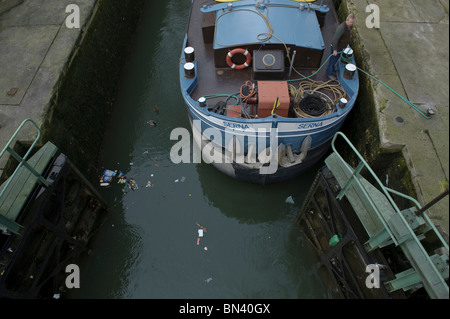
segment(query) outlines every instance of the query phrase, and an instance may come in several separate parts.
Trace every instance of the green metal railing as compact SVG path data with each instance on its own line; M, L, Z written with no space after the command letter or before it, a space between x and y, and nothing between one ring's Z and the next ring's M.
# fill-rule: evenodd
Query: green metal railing
M403 215L395 202L392 198L390 194L391 193L409 200L415 204L419 210L422 208L418 201L411 197L384 186L376 175L361 155L347 137L342 132L337 132L333 138L332 143L332 148L339 160L346 164L346 162L336 149L335 142L340 135L345 140L360 161L357 167L337 197L338 199L342 199L352 183L356 182L363 193L366 197L380 220L389 234L393 242L397 245L401 244L394 234L388 222L378 208L357 177L363 168L366 168L372 176L384 194L393 208L399 216L409 232L411 237L417 244L426 257L427 261L431 264L433 270L437 273L440 280L446 287L448 293L448 287L443 277L431 259L427 252ZM448 250L448 245L426 213L425 210L422 215L444 247Z
M1 199L14 177L22 166L29 170L31 173L37 177L39 182L47 187L51 184L47 180L32 167L26 162L33 149L37 143L41 136L41 132L39 127L33 120L29 119L25 119L19 127L6 145L3 150L0 154L0 160L6 152L10 153L12 157L16 159L19 163L15 170L4 186L0 194L0 199ZM18 154L10 147L21 130L29 121L36 129L38 133L34 141L24 156L22 157Z

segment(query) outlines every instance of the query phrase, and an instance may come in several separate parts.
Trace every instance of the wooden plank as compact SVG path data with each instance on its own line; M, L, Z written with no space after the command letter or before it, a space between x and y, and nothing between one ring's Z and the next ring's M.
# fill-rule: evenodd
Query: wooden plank
M17 196L17 190L21 188L24 181L28 178L31 173L23 166L17 173L14 178L10 183L8 188L5 192L0 200L0 206L7 205L7 200L11 201L12 198L16 198L13 196ZM29 165L39 172L40 170L38 166L41 160L45 153L45 146L42 148L27 161ZM0 191L1 191L8 181L7 181L0 187ZM10 180L11 178L7 179Z
M0 200L0 214L12 221L15 221L23 206L27 200L31 192L34 188L38 180L39 179L26 168L22 166L12 181ZM56 146L51 143L47 143L26 162L31 166L40 174L44 171L50 161L56 153L57 149ZM1 190L6 183L6 181L0 189Z

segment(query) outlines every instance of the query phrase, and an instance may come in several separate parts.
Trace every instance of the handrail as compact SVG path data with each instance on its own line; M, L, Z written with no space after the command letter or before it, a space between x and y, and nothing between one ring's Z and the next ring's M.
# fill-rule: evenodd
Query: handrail
M449 247L447 243L432 221L431 220L426 212L423 212L422 216L423 216L426 221L433 230L438 238L447 250L449 250ZM385 187L386 190L394 194L409 200L413 202L417 207L420 210L422 207L419 202L415 199L409 196L399 192L387 187Z
M427 260L431 265L433 270L437 273L440 280L446 288L448 293L449 288L442 275L438 270L425 249L409 224L390 195L390 192L408 199L412 201L420 209L421 207L419 203L412 198L384 186L370 167L348 138L341 132L337 132L333 137L331 145L334 152L342 162L346 163L345 161L336 149L335 142L339 135L344 139L356 155L360 160L360 164L362 163L367 169L383 191L391 205L398 214L400 218L408 230L411 236L416 242L424 254ZM376 214L385 227L394 242L398 245L398 241L397 241L385 219L381 214L378 209L375 209ZM448 246L445 241L435 227L433 223L424 212L423 214L437 236L448 251ZM372 201L362 186L360 180L352 177L352 179L356 181L363 191L365 196L367 197L372 205Z
M0 198L2 197L6 190L9 186L14 177L17 173L19 169L23 166L29 170L32 174L36 176L41 183L48 187L51 184L39 174L34 168L29 165L26 161L31 152L40 138L41 136L41 132L39 126L31 119L25 119L17 129L4 148L0 154L0 160L6 152L10 153L19 163L15 170L6 183L2 190L0 194ZM10 147L17 135L27 122L31 122L32 125L36 128L38 133L37 136L25 155L22 157L19 155L12 149Z

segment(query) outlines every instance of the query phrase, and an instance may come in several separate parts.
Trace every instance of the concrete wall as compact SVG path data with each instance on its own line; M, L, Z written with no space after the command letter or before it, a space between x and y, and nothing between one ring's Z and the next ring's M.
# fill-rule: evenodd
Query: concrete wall
M373 82L366 76L360 75L360 86L358 98L355 106L352 112L347 119L342 129L369 164L381 181L385 182L387 175L388 186L391 188L416 198L417 196L411 177L400 147L388 149L382 147L380 140L380 131L376 106L377 102L374 92ZM355 27L352 37L351 45L354 51L354 54L357 65L366 70L371 69L366 60L367 51L365 51L364 46L357 29ZM334 2L338 11L339 20L344 21L348 13L352 12L348 2L335 0ZM400 198L396 198L402 208L410 207L411 203ZM347 154L356 166L358 163L356 157L352 158L350 154Z
M343 129L383 182L388 175L389 187L416 198L423 207L444 190L443 184L448 186L448 118L448 99L445 103L445 96L448 92L448 78L445 80L445 66L448 62L448 37L440 38L442 33L448 32L448 11L441 1L432 2L424 8L419 1L406 1L334 0L341 22L351 12L357 15L351 45L354 50L357 66L381 80L405 98L426 110L427 105L437 108L437 114L427 120L387 88L364 74L360 74L360 93L357 104ZM448 234L448 196L427 211L429 215L436 225L442 227L442 232ZM366 6L372 3L379 5L381 20L381 29L371 29L366 26ZM420 67L425 60L429 61L427 73ZM424 53L428 58L424 59Z
M76 165L79 169L91 179L98 173L96 162L102 144L103 136L114 102L122 67L128 54L128 48L133 36L145 0L124 1L120 0L99 0L91 18L84 31L84 36L80 39L71 61L66 67L64 74L57 87L46 112L42 126L44 141L49 140L58 146Z

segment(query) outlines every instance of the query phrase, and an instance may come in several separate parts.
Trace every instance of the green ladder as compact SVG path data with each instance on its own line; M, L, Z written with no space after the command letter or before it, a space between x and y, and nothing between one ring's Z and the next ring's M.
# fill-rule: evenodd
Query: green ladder
M415 199L384 186L353 145L343 133L337 132L332 141L333 154L326 158L325 163L332 172L341 187L341 192L336 196L339 200L346 196L370 238L364 245L367 251L393 244L400 247L412 265L411 269L396 275L396 279L384 284L390 292L401 289L406 291L422 284L431 298L449 299L449 289L445 280L448 276L448 255L430 255L425 249L421 242L426 232L432 230L448 252L448 245L425 212L418 217L415 212L422 207ZM344 139L359 159L359 165L354 169L347 163L343 159L336 149L335 142L340 135ZM400 211L392 198L391 193L405 198L414 203L415 207ZM366 168L373 177L378 185L378 189L360 175L362 168Z
M25 119L11 138L1 153L0 158L4 156L7 152L19 162L19 163L12 175L0 186L0 230L13 232L18 235L23 226L16 222L17 218L38 182L47 187L51 185L42 175L48 164L53 158L57 152L57 147L49 142L42 146L32 157L28 158L39 139L41 135L40 129L35 122L30 119ZM29 121L37 130L37 136L25 155L22 157L15 152L11 147L11 145L20 131Z

